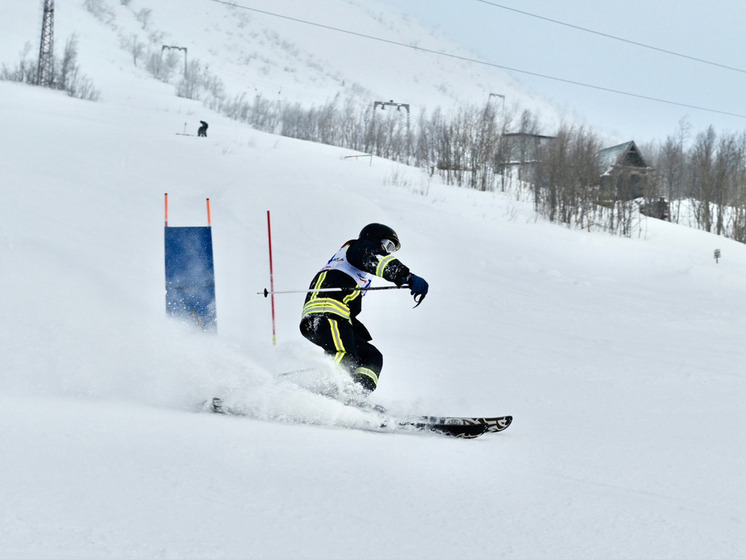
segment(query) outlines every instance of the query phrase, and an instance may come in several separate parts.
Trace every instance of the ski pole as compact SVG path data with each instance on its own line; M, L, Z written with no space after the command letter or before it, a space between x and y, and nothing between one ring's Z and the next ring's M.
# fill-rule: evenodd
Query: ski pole
M263 295L266 299L269 295L284 294L315 293L330 292L351 292L355 290L366 291L383 290L402 289L407 287L405 286L378 286L376 287L354 288L339 288L333 287L327 288L300 290L293 290L279 291L264 289L263 291L257 292L257 295Z
M302 290L297 290L277 291L265 289L261 292L257 292L257 295L263 295L266 299L269 295L284 294L302 294L313 293L336 292L348 292L350 293L355 290L366 291L405 289L409 287L408 285L403 285L401 286L381 286L361 288L326 288ZM414 298L416 305L412 308L416 308L420 304L426 295L415 295Z

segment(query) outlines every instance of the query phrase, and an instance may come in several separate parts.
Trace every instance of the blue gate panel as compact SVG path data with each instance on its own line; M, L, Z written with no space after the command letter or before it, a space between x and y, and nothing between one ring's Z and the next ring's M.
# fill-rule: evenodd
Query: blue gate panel
M216 331L216 313L214 268L211 227L165 227L166 312L170 315L192 321L206 331Z

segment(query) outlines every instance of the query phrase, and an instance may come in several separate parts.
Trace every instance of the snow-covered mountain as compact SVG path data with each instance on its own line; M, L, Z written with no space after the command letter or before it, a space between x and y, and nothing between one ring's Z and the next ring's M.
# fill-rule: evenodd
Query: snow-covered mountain
M541 222L522 197L446 187L420 171L380 159L344 159L350 152L258 132L175 95L173 86L153 80L121 47L120 37L137 31L138 10L150 9L149 29L168 30L163 40L215 53L198 57L226 76L249 80L227 53L251 54L239 26L257 31L266 70L265 87L279 84L325 98L355 84L388 98L429 90L438 104L465 94L472 70L437 59L418 63L423 78L400 93L374 89L372 76L407 75L388 58L385 66L356 64L376 57L339 36L325 35L324 51L304 47L323 42L305 26L296 32L297 57L276 48L280 24L212 2L85 2L115 14L107 23L76 2L56 2L57 37L79 34L79 64L103 94L97 104L17 83L0 82L0 185L0 557L16 558L453 557L578 557L739 558L746 550L744 414L743 335L746 319L746 246L698 231L650 219L633 240L571 230ZM257 293L269 284L266 211L272 215L275 288L301 290L338 247L371 221L391 224L402 238L401 260L430 282L430 294L416 310L405 292L370 293L362 317L386 359L374 401L397 413L478 414L512 413L517 419L506 433L474 441L358 432L359 412L298 387L280 373L324 365L322 357L297 331L302 295L277 296L277 347L273 347L269 301ZM169 225L205 225L205 197L211 198L219 333L207 336L167 319L164 312L163 193L170 193ZM331 11L341 26L396 36L410 25L368 3L321 1L256 3L251 6L314 20ZM13 64L24 41L36 35L41 12L23 0L5 0L0 24L3 62ZM201 402L217 393L251 411L258 419L224 417L197 412ZM196 129L200 117L211 122L207 139L179 135L185 123ZM419 40L438 49L442 44L422 33ZM178 31L206 37L190 43ZM283 68L282 61L316 60Z
M70 36L77 36L80 66L102 92L104 100L134 103L140 93L129 82L133 75L145 80L150 76L146 70L148 52L161 53L164 46L187 49L162 51L178 56L180 67L185 56L187 63L196 63L221 85L226 98L261 96L270 101L299 102L306 106L324 104L335 97L408 103L413 114L441 107L447 111L464 104L490 102L490 93L498 93L508 98L507 109L519 113L526 108L539 116L549 131L557 126L559 112L500 70L468 62L457 57L476 58L409 18L385 8L373 0L317 0L311 3L294 0L263 0L244 4L206 0L133 0L125 3L113 0L57 1L54 30L58 52ZM33 56L37 54L41 12L36 3L9 0L2 28L3 61L6 66L16 62L25 46ZM171 87L154 82L148 88ZM439 51L454 57L434 54Z

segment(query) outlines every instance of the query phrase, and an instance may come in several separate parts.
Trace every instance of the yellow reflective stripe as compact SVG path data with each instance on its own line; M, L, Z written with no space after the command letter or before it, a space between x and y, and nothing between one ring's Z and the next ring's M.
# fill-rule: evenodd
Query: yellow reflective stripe
M329 298L318 298L318 299L307 302L303 309L303 316L311 314L331 313L338 315L347 320L350 320L351 312L349 307L343 303L337 300Z
M353 374L364 376L368 377L373 380L374 383L377 387L378 381L378 375L372 370L368 368L364 367L358 367Z
M322 272L319 276L319 277L313 288L314 289L321 289L324 282L326 278L327 272ZM313 292L310 298L310 302L318 298L319 297L319 293L317 292Z
M356 288L352 293L348 295L343 298L343 303L348 304L359 296L359 295L363 292Z
M384 271L387 265L397 258L392 255L387 255L382 258L379 262L376 269L375 275L379 277L383 277Z
M328 319L330 327L332 339L337 352L334 359L335 364L339 365L346 354L347 353L344 347L339 330L338 324L336 320Z

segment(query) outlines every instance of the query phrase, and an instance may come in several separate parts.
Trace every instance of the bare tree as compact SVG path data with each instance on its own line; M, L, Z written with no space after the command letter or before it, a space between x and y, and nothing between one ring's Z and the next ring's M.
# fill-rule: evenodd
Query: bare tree
M714 129L711 125L706 131L697 135L691 157L690 180L691 190L694 194L693 202L696 222L700 228L712 232L712 204L714 200L715 182L713 167L715 154L716 136Z
M140 41L137 35L133 33L128 37L124 39L121 39L121 44L124 48L128 50L132 56L134 65L137 66L137 61L142 57L145 52L146 46L144 42Z
M597 207L604 200L599 189L599 172L596 166L595 156L600 148L600 142L593 132L582 127L576 127L563 124L560 128L555 139L542 149L534 169L533 186L535 207L538 213L551 221L556 221L572 226L589 229L596 223ZM613 198L605 212L608 219L607 229L616 230L618 206Z

